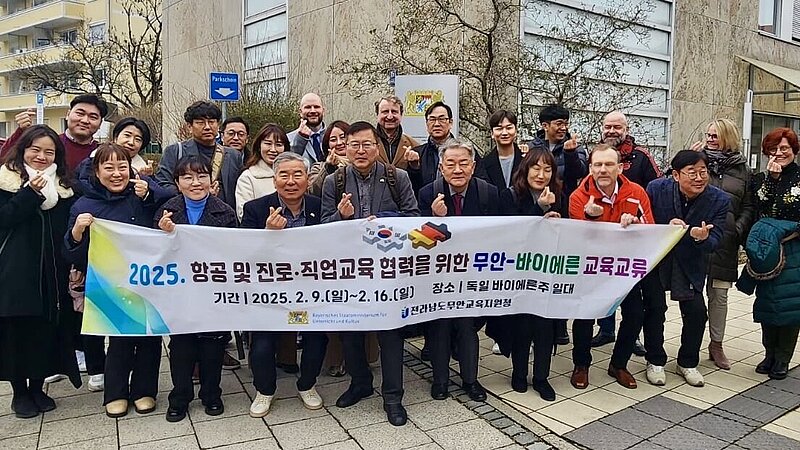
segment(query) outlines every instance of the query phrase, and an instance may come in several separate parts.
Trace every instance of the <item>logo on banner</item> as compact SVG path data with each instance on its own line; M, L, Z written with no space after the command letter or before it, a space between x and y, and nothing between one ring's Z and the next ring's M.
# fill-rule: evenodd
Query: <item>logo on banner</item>
M406 93L405 106L406 116L412 116L423 117L425 112L430 105L438 101L443 101L444 98L444 94L442 90L414 90Z
M288 314L288 325L309 325L308 313L307 311L290 311Z
M380 251L387 252L391 250L401 250L403 247L408 236L404 234L396 232L390 227L383 225L376 225L369 223L366 227L365 231L362 237L363 241L371 245L375 245Z
M422 247L429 251L436 246L438 242L443 242L449 240L452 236L451 232L448 229L446 224L435 224L431 222L428 222L419 229L415 229L410 232L408 236L412 243L412 247L416 248Z

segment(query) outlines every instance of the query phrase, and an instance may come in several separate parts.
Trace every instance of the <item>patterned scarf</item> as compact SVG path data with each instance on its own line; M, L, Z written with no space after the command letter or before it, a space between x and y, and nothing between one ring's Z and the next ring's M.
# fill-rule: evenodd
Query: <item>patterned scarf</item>
M728 151L728 152L718 150L704 149L708 159L708 169L711 174L715 176L722 175L727 170L732 167L746 162L744 156L739 152Z

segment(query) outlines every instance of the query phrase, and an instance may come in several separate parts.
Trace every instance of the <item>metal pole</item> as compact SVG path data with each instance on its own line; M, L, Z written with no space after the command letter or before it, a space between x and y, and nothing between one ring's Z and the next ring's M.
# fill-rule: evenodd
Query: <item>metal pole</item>
M222 109L221 107L222 113L222 121L225 121L227 118L227 102L222 102Z

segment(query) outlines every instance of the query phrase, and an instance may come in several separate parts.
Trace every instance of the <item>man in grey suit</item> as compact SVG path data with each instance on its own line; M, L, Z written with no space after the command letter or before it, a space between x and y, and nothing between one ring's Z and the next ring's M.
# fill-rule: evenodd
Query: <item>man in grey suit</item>
M376 129L368 122L355 122L346 133L348 166L339 169L325 179L322 194L322 223L343 220L398 216L420 216L419 210L409 177L405 171L378 162L378 137ZM383 379L382 392L387 419L393 426L403 426L407 420L407 413L402 405L403 387L403 338L400 329L379 331L378 336L381 349L381 362ZM343 332L341 336L346 367L351 376L351 386L338 398L336 405L343 408L348 407L373 394L373 377L366 360L364 340L366 332Z
M178 191L173 176L173 172L179 160L186 156L197 156L209 162L212 167L212 193L236 210L235 192L236 184L242 169L242 153L232 148L224 147L216 142L222 115L221 110L214 104L207 101L197 101L189 106L184 113L184 119L193 134L191 139L168 146L164 149L155 178L162 187L177 195Z

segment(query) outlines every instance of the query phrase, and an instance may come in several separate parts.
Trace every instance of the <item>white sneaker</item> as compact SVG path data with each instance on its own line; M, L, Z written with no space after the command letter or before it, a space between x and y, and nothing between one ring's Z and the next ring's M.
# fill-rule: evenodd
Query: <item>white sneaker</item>
M85 357L85 355L83 351L77 350L75 352L77 363L78 364L79 372L83 373L87 372Z
M501 351L498 343L494 343L493 347L492 348L492 353L496 355L501 355L502 353Z
M99 374L95 375L90 375L87 385L88 390L92 392L98 392L104 390L104 374Z
M695 368L684 368L678 365L676 372L682 376L690 386L700 387L704 386L704 379L701 373Z
M67 378L67 376L63 374L58 374L47 377L44 379L45 383L53 383L58 382Z
M323 400L314 387L313 387L308 390L304 391L298 391L298 394L307 409L316 410L322 408L323 404Z
M648 363L647 365L646 376L647 379L650 384L658 386L664 386L666 381L665 371L663 366L659 366Z
M256 396L251 405L249 412L250 417L259 418L266 416L269 412L272 400L274 396L270 395L269 396L256 392Z

